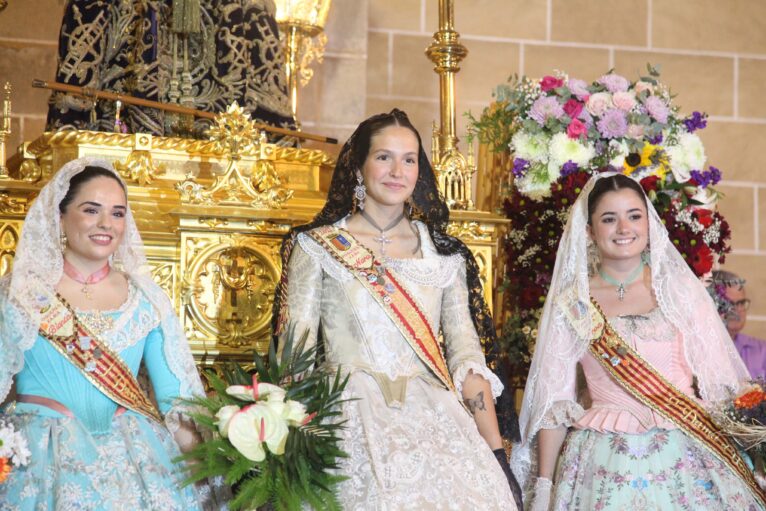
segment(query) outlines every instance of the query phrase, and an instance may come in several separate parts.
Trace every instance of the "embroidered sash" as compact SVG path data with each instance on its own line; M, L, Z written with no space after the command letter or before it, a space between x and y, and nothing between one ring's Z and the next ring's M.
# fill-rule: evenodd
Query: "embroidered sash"
M42 317L39 333L65 358L80 370L81 374L105 395L120 405L157 421L161 423L161 416L156 408L143 392L131 371L120 358L118 354L113 351L79 320L70 306L63 298L51 292L45 292L46 303L40 310Z
M371 252L346 231L330 225L318 227L307 233L324 248L353 275L380 305L399 330L420 359L449 390L455 390L442 350L425 314L391 270L386 268L376 260Z
M659 373L621 338L609 323L597 303L593 301L595 324L603 327L589 346L590 351L613 378L627 391L642 403L669 420L688 435L696 440L726 465L745 482L753 495L766 508L766 495L757 483L752 472L748 467L733 440L716 425L707 411L695 400L679 390Z

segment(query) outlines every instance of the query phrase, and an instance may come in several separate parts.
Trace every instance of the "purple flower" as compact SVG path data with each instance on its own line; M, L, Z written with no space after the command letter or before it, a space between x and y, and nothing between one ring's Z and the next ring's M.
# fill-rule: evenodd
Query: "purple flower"
M542 126L544 126L547 120L552 117L556 119L559 119L565 115L565 113L562 106L554 96L544 96L537 99L532 106L528 115Z
M597 128L603 137L610 139L611 138L618 138L623 136L627 133L628 123L624 112L618 109L610 109L605 113L597 123Z
M524 176L529 168L529 161L521 158L515 158L513 164L512 172L515 178L520 178Z
M579 171L579 166L575 163L570 160L562 165L561 172L561 177L565 177L575 173Z
M722 174L720 170L718 168L711 166L709 166L709 173L711 177L711 184L714 185L718 184L722 178Z
M663 135L660 131L656 136L649 139L649 142L654 145L660 144L663 140Z
M616 74L610 73L611 74L604 75L596 81L605 87L608 91L612 93L621 92L627 91L631 83L625 78L621 76Z
M688 132L691 133L699 129L704 129L707 124L706 120L707 116L706 114L694 111L690 117L686 118L683 122L686 127Z
M666 123L669 114L669 110L666 104L657 96L648 96L645 101L645 106L650 116L660 123Z
M708 186L717 184L721 179L721 174L720 170L715 167L710 166L708 171L691 170L690 175L693 180L702 188L707 188Z
M591 94L587 89L588 85L585 81L577 79L569 79L567 84L572 94L576 96L579 100L584 100Z

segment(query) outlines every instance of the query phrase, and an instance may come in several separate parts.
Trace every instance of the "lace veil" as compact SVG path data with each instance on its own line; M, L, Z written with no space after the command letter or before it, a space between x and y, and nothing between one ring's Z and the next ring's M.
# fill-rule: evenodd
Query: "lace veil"
M588 348L590 321L584 305L590 302L587 239L588 196L597 180L614 175L608 172L595 175L589 180L571 209L558 249L554 272L539 324L537 342L526 385L520 418L521 442L514 445L511 460L512 469L527 494L533 486L537 471L536 434L542 428L554 428L560 425L571 426L585 412L578 401L576 383L576 365ZM655 209L647 199L650 237L650 264L653 290L659 307L670 324L676 325L683 336L686 360L696 377L701 397L706 401L715 401L727 398L739 387L740 382L749 378L746 368L739 357L708 293L674 246ZM579 313L564 315L564 306Z
M11 273L0 279L0 377L0 402L7 397L13 378L23 367L24 352L32 347L37 337L40 322L38 289L50 289L56 286L63 274L63 258L60 246L60 225L59 204L68 191L70 179L88 166L97 166L111 171L122 182L110 163L95 158L80 158L65 164L43 188L27 213L16 252ZM180 383L179 397L184 398L202 394L203 390L188 343L166 293L154 282L149 274L141 238L129 207L122 242L112 257L112 266L123 271L155 308L161 320L160 324L164 338L164 355L170 369ZM175 422L167 424L174 431Z

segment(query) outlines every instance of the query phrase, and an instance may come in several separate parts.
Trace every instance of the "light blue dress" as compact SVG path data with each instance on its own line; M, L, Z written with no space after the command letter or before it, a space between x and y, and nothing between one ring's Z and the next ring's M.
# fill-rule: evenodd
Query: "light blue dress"
M94 386L43 338L38 336L33 346L24 353L24 366L15 379L17 392L53 399L67 407L74 417L68 417L44 406L27 403L17 403L6 408L6 415L27 438L32 457L26 467L16 468L0 487L0 511L74 510L200 510L196 493L191 487L182 488L180 484L185 475L184 468L172 461L180 452L167 427L130 410L115 416L119 406ZM129 298L119 310L99 314L77 313L80 318L101 331L102 337L136 375L143 361L147 371L154 396L163 415L170 411L182 385L170 369L163 350L164 341L159 315L139 289L131 285ZM0 338L0 351L5 349L4 340Z

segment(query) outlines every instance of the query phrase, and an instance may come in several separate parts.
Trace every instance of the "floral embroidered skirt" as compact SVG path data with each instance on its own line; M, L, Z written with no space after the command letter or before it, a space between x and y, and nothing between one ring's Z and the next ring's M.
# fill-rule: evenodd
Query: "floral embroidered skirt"
M559 461L554 492L552 510L627 510L631 511L658 510L730 510L757 511L763 509L740 479L720 461L681 431L654 429L642 434L602 433L591 430L574 430L569 433Z
M181 488L180 483L184 477L182 469L171 460L180 454L169 432L163 427L143 417L128 412L114 419L110 431L103 433L90 433L77 418L64 417L43 407L36 413L21 413L21 403L15 413L8 416L17 428L25 434L31 454L30 463L25 467L15 468L4 483L0 484L0 511L75 510L109 510L183 511L200 509L195 491L191 487ZM25 404L26 411L37 407Z

